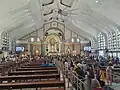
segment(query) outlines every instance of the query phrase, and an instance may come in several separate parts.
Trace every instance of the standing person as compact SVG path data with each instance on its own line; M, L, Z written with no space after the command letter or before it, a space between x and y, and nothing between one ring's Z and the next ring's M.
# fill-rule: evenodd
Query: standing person
M105 74L103 69L100 69L99 73L99 77L100 79L99 80L101 87L105 86Z
M84 84L83 84L85 80L85 74L80 64L77 64L78 67L77 66L76 72L78 76L78 79L77 80L78 80L76 83L78 82L78 86L79 86L79 83L81 83L82 84L82 87L81 86L82 90L84 90ZM78 90L80 89L77 86ZM79 79L79 80L78 79Z
M5 62L5 58L3 54L2 62Z
M106 81L107 85L112 85L112 67L109 65L106 69Z
M87 65L86 65L85 61L82 62L82 66L84 73L85 73L87 69Z
M88 86L89 90L93 89L92 88L91 85L92 87L91 83L92 84L91 80L92 81L93 78L94 80L94 74L93 70L91 66L88 66L87 73L88 78L87 79Z
M65 67L65 75L68 76L67 73L68 75L68 61L66 59L64 63Z
M88 72L88 76L89 78L94 79L94 71L92 67L90 66L89 65Z

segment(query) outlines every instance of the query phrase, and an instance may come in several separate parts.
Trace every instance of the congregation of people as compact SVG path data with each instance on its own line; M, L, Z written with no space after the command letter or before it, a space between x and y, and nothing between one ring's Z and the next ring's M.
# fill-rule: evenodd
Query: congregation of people
M75 73L79 76L78 77L81 81L82 82L84 83L86 80L86 76L88 77L89 87L94 88L101 88L105 87L109 85L112 85L113 77L112 79L113 73L112 75L112 70L114 67L118 67L119 69L119 63L120 65L119 58L115 57L110 57L109 55L106 59L106 57L98 56L99 57L93 56L87 56L89 57L81 56L58 56L57 58L64 63L65 67L65 70L68 72L68 71L71 72ZM70 76L69 73L65 74ZM77 81L76 79L75 81Z
M115 67L119 67L120 61L119 63L119 58L115 57L110 57L110 56L106 58L101 56L95 57L97 56L79 56L81 55L75 56L66 55L58 56L60 55L54 56L44 56L40 55L36 57L34 56L26 55L22 57L16 56L18 55L12 55L14 56L7 57L2 59L1 63L7 62L13 60L11 61L16 61L16 63L20 61L21 60L27 59L31 61L37 60L41 60L43 65L45 64L52 63L57 64L53 61L57 60L63 64L64 65L65 73L66 78L71 79L71 77L73 82L74 80L74 83L72 83L74 88L77 88L76 83L80 83L80 81L82 82L82 86L83 90L84 90L85 85L84 87L83 83L86 82L86 75L87 77L87 82L89 83L88 87L95 88L101 88L106 86L107 85L112 85L112 69ZM71 76L70 73L72 73L76 75L78 79L76 79L69 76Z

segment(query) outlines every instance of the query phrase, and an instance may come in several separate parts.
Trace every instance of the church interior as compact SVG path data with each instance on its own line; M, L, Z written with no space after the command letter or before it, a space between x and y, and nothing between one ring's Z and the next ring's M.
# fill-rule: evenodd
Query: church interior
M0 90L120 90L120 22L119 18L120 14L120 0L1 0L0 3L0 57Z

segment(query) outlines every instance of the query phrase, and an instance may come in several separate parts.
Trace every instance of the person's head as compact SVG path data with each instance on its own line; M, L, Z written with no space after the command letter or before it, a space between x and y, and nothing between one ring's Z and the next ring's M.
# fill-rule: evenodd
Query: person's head
M75 62L75 65L79 64L77 63L79 62Z
M66 58L65 61L66 62L67 62Z

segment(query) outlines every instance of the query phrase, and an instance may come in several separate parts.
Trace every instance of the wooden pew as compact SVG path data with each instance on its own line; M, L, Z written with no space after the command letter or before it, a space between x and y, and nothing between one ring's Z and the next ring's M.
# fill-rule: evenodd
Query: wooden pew
M40 68L42 66L38 65L36 66L23 66L20 68Z
M40 66L41 63L36 63L38 64L31 63L33 64L28 64L24 66Z
M46 88L44 89L38 89L41 90L66 90L63 88Z
M9 76L0 77L0 81L9 81L6 83L1 83L0 85L0 89L10 89L8 90L14 89L18 89L22 90L22 88L36 88L36 90L38 90L39 87L40 89L41 90L46 90L46 89L43 88L47 88L47 90L60 90L65 90L65 82L63 81L59 81L60 79L60 73L59 75L58 71L56 67L41 67L40 64L39 64L35 62L35 63L30 64L32 65L27 65L23 66L20 68L16 69L16 71L9 72L8 75L11 75ZM17 76L11 76L13 75L19 75ZM53 82L53 78L55 79ZM57 88L53 88L54 87L58 87ZM52 81L50 80L51 78L52 80ZM16 81L14 82L13 82L11 81ZM61 87L63 88L58 88L60 87ZM44 82L43 80L44 78ZM39 83L38 81L39 79ZM15 82L17 81L19 82ZM49 87L53 87L51 88Z
M32 68L28 67L30 68L17 68L16 71L24 71L37 70L56 70L58 68L54 67L40 67Z
M16 82L18 83L8 83L0 84L0 89L9 89L10 90L14 89L18 89L22 90L22 88L36 88L36 90L38 90L38 88L42 88L55 87L63 87L64 89L65 90L65 85L64 81L60 81L51 80L47 81L43 81L37 82L32 82L20 83ZM58 88L58 90L59 90L59 89Z
M13 71L8 73L9 76L14 75L29 75L42 74L57 74L58 72L58 70L36 70L32 71Z
M57 80L60 80L60 75L58 74L47 74L43 75L26 75L12 76L1 76L0 79L1 84L3 81L11 82L14 81L20 81L18 82L29 80L33 79L31 80L37 79L41 80L42 79L47 79L45 80L53 79L53 78Z
M6 76L4 75L8 74L9 71L14 70L18 67L20 67L20 66L28 64L29 60L25 59L23 60L19 60L18 62L14 61L10 61L4 62L0 64L0 72L2 76Z

